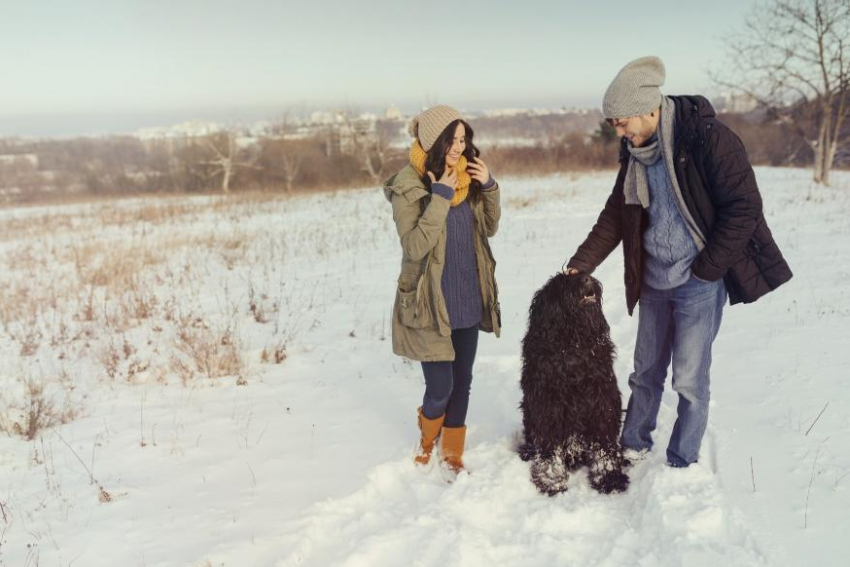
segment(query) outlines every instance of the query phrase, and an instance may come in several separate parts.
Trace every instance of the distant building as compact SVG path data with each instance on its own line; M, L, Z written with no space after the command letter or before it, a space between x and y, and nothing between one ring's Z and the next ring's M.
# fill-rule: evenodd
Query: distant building
M310 115L309 123L313 125L321 124L322 125L328 125L334 123L334 114L330 112L326 111L313 111Z
M209 136L225 130L225 128L217 123L200 121L188 121L173 126L144 128L137 130L134 136L140 140L147 150L151 150L155 146L165 145L170 152L189 144L196 138Z
M142 140L149 139L180 138L204 137L222 131L224 128L216 122L192 121L188 121L176 125L165 127L156 127L140 129L136 133L136 137Z
M393 105L386 109L385 114L385 118L389 120L400 120L404 118L400 110L394 105Z
M274 124L270 121L264 120L255 122L247 127L248 134L253 137L267 137L272 135L274 130Z
M326 152L328 156L339 154L355 154L359 148L371 145L377 138L376 120L372 117L348 120L340 124L334 124L327 130L326 145Z
M563 115L573 114L583 116L597 111L595 109L574 107L569 108L565 107L555 109L549 108L504 108L490 109L482 111L482 115L489 118L508 118L528 116L540 116Z
M483 115L487 117L512 117L522 115L527 115L531 112L527 109L519 108L501 108L499 109L491 109L483 111Z
M29 165L34 169L38 169L39 159L36 154L29 153L27 154L0 154L0 164L7 165Z
M741 93L726 93L721 93L721 94L713 100L714 105L719 111L731 113L744 113L752 111L756 109L758 105L758 101L750 95Z

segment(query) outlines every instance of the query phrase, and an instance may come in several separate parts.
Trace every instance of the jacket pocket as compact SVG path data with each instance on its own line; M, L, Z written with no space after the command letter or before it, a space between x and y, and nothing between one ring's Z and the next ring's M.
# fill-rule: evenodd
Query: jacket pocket
M420 292L422 279L421 278L416 288L410 291L404 291L401 286L398 289L400 320L403 326L415 329L430 327L432 321L429 310L422 300Z
M751 237L748 242L746 247L748 255L752 257L756 257L760 255L762 250L762 247L755 237Z

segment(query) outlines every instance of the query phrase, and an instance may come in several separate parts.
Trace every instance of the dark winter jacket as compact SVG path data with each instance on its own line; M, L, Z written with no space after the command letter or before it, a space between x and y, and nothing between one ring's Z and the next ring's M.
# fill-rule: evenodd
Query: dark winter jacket
M674 162L675 174L687 207L708 242L691 266L692 273L703 280L714 281L723 278L732 304L752 302L788 281L792 274L773 238L762 212L762 201L753 171L741 140L726 126L718 120L710 103L701 96L670 96L676 106L674 132ZM648 224L647 212L639 205L626 205L623 189L629 158L626 142L623 138L620 150L620 168L612 193L591 232L567 265L589 274L623 241L627 306L630 315L639 300L645 254L642 245L642 235Z

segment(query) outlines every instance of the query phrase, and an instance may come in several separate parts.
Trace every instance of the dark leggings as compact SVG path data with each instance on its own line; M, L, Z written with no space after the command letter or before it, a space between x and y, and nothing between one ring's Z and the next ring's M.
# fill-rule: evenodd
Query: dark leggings
M423 401L423 414L430 419L438 418L445 413L444 427L459 427L464 425L468 408L473 366L477 349L479 327L477 325L467 328L453 330L451 336L455 357L455 361L421 362L426 383L426 389Z

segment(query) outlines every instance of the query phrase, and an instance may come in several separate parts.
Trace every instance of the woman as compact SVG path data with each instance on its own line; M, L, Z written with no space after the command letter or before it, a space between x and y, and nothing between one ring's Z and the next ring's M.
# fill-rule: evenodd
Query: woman
M421 113L411 124L411 135L415 138L410 151L410 163L385 183L385 195L391 203L402 250L401 270L393 312L393 350L395 354L421 362L426 384L423 402L418 411L420 438L414 459L417 465L428 466L437 437L442 437L440 465L450 482L464 467L462 459L466 429L465 424L479 329L500 335L500 317L494 259L488 241L497 231L500 214L499 189L473 143L473 131L454 108L437 105Z

